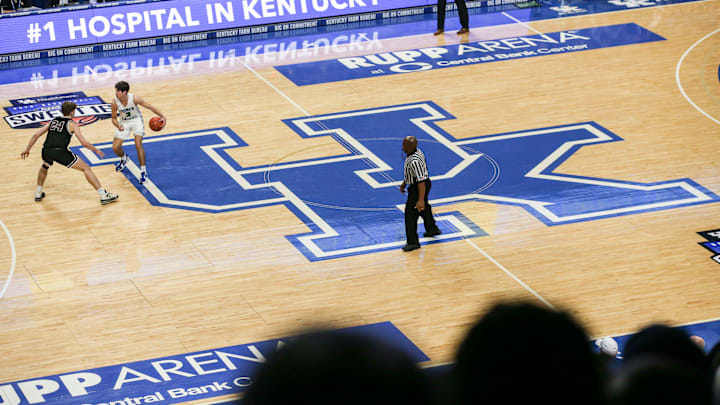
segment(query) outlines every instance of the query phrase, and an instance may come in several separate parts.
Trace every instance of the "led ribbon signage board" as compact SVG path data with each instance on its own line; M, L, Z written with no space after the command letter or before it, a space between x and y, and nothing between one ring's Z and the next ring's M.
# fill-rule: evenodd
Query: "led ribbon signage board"
M19 17L3 19L1 23L3 32L12 33L0 43L0 54L26 52L128 40L186 34L199 32L288 22L412 7L435 6L436 0L211 0L172 0L111 7L93 7L67 12L48 12Z

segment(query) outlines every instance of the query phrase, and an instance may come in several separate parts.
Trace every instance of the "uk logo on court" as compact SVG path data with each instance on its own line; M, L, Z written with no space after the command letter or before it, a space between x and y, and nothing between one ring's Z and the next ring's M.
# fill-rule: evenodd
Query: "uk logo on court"
M228 155L227 149L248 146L231 128L219 128L145 138L146 153L152 157L149 166L150 182L144 187L135 185L152 205L217 213L273 205L285 205L308 229L306 233L287 235L288 240L310 260L321 260L398 248L404 245L404 197L397 189L403 178L402 138L415 135L427 158L433 184L430 202L436 207L476 201L519 206L548 226L553 226L720 201L719 197L690 179L678 179L647 183L590 177L560 172L559 166L581 148L598 144L622 141L620 137L592 121L524 131L457 139L436 124L455 117L432 102L423 102L283 120L285 124L301 138L325 137L343 147L345 153L316 159L294 159L291 150L281 163L244 168ZM435 215L443 235L423 239L422 243L438 243L488 235L458 210ZM113 164L118 158L101 159L84 148L76 146L75 151L93 165ZM124 174L136 185L140 172L131 146L126 150L132 159ZM95 145L112 157L111 143Z
M75 114L75 120L79 125L84 126L102 119L111 119L111 105L98 96L87 96L82 92L74 92L44 96L10 100L11 106L3 108L7 114L4 118L5 122L13 129L40 128L46 123L56 117L61 116L60 107L64 101L73 101L78 107Z

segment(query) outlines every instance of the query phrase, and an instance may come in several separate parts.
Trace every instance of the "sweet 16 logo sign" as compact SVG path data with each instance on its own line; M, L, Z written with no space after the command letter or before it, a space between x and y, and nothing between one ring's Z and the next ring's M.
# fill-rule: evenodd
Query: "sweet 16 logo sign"
M56 117L63 116L60 110L63 102L68 101L74 102L77 106L74 120L81 126L90 124L98 120L111 118L111 105L105 102L98 96L87 96L82 92L75 92L52 95L10 100L11 106L3 108L7 114L4 118L5 122L13 129L39 128L49 121Z
M149 182L144 186L136 185L140 172L133 147L126 150L131 159L124 173L152 205L216 213L283 204L309 228L309 232L285 236L308 260L321 260L398 248L405 243L403 207L405 202L397 188L403 178L402 138L415 135L427 158L433 184L431 197L433 205L452 205L463 202L478 201L519 206L547 225L551 226L719 201L719 197L688 178L647 183L641 183L560 173L557 168L581 148L595 144L622 141L620 137L594 122L587 122L508 133L457 139L435 123L455 118L431 101L284 120L285 124L301 138L328 137L343 147L345 152L340 155L308 160L288 154L284 161L269 165L246 167L240 165L227 153L228 149L248 146L241 138L227 127L144 138L145 150L153 159ZM422 243L436 243L488 235L460 212L454 211L436 216L442 234L437 238L425 238ZM72 149L92 165L113 164L117 159L111 151L111 143L95 145L107 152L104 160L81 146Z

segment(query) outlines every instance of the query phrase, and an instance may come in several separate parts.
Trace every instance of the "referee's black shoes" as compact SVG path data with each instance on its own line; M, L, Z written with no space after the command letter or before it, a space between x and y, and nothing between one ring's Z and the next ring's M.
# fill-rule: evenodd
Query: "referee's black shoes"
M418 244L407 244L401 249L406 252L407 252L415 250L420 248L420 245Z
M423 235L425 237L433 237L441 234L442 233L440 229L437 226L435 229L430 231L426 231Z

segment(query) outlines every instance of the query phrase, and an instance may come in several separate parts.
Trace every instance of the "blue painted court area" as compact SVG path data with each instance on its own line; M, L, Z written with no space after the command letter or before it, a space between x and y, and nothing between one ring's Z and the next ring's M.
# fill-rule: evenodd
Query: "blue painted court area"
M275 68L298 86L415 72L536 57L549 56L611 47L631 45L664 40L664 38L633 23L546 33L539 35L516 36L484 41L382 53L279 66Z
M68 405L73 404L107 404L114 401L126 404L139 404L152 403L158 405L185 402L244 392L251 383L254 372L266 358L293 338L288 337L259 342L221 348L87 370L15 382L7 382L0 386L0 403L17 405L36 404ZM405 353L416 362L429 361L428 357L395 326L390 321L343 329L333 332L339 334L348 333L368 337L385 343L390 347Z
M344 154L309 160L294 160L290 154L285 161L259 167L242 167L224 151L228 148L243 147L248 145L228 127L144 138L145 149L157 164L149 167L150 182L144 186L138 185L139 171L134 147L128 142L127 152L131 160L123 174L152 205L216 213L273 205L284 205L312 230L308 233L286 236L309 261L322 260L400 248L405 242L403 209L406 197L397 190L403 178L402 138L415 136L427 158L432 184L429 196L433 205L447 205L476 201L519 206L548 226L552 226L720 201L719 197L690 179L682 178L647 184L558 173L556 169L580 148L598 144L622 141L621 137L593 122L499 134L492 134L459 140L438 126L436 122L455 118L433 102L423 102L283 120L301 138L329 136L347 150ZM454 211L435 216L443 235L421 239L422 243L439 243L488 235L460 212ZM103 160L82 147L71 148L91 165L107 165L116 162L110 143L95 145L107 155Z
M88 75L107 75L126 70L161 66L170 69L195 62L209 60L218 62L216 66L220 67L227 63L226 59L241 56L249 56L249 62L260 61L281 65L293 62L296 55L304 50L314 51L321 47L331 47L334 57L341 56L343 52L359 52L374 53L381 50L377 45L380 40L432 33L435 29L435 14L423 14L411 16L316 27L303 29L154 46L13 62L0 63L0 84L19 83ZM475 28L517 24L518 20L524 22L659 6L700 0L645 1L639 0L614 0L610 2L583 2L576 6L569 6L558 0L542 1L542 6L521 9L511 4L470 9L470 27ZM449 35L459 27L457 13L453 11L446 15L446 29Z

